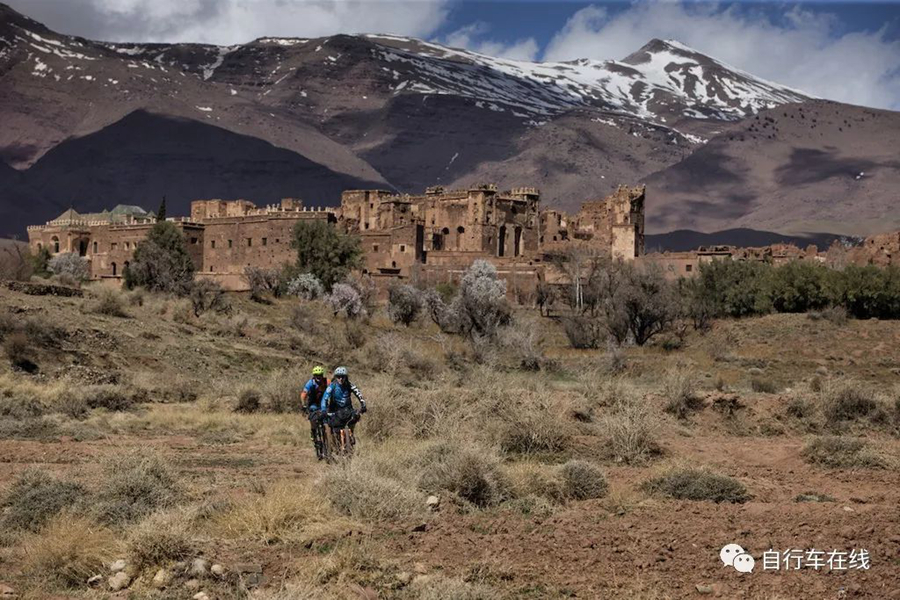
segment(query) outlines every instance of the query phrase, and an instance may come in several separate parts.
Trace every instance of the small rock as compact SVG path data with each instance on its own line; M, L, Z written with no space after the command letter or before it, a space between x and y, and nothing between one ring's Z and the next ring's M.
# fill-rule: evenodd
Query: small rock
M412 531L415 532L422 532L426 531L427 527L427 523L422 523L413 527Z
M204 592L202 591L192 596L193 600L209 600L209 596Z
M109 568L112 573L117 573L125 570L127 564L124 559L119 559L110 564Z
M426 500L426 506L433 510L438 510L440 503L440 498L434 495L430 495Z
M844 506L843 509L845 512L849 512L851 513L856 511L852 508L848 506Z
M213 564L210 569L213 574L219 577L224 576L225 572L225 567L220 564Z
M172 579L172 574L168 570L164 569L159 569L154 576L151 582L151 585L156 588L163 588L167 586L171 583Z
M119 591L128 587L131 581L131 576L123 571L120 571L108 579L108 585L112 591Z
M432 576L428 575L420 574L415 576L412 580L412 585L424 585L428 583L428 582L432 580Z
M188 579L184 584L185 588L191 591L198 590L200 587L200 581L197 579Z
M418 562L413 565L413 571L418 574L423 574L427 573L428 569L427 568L423 563Z
M192 561L189 573L193 576L198 577L205 576L208 570L209 566L209 562L202 558L197 558Z
M100 584L103 580L103 576L98 574L88 578L87 583L90 586L95 586ZM2 586L0 586L0 590L2 590ZM0 593L0 597L2 597L2 593Z
M0 584L0 598L17 598L17 593L14 588L4 584Z
M696 584L695 587L698 593L703 594L713 594L714 590L713 586L710 585Z
M178 561L172 565L173 570L178 573L182 573L186 570L188 566L186 562L184 561Z
M412 574L405 571L398 573L397 578L398 582L404 585L408 585L412 580Z

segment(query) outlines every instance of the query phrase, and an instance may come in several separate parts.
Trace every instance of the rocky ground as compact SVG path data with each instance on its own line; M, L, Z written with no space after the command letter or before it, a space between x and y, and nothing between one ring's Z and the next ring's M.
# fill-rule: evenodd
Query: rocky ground
M673 337L620 353L569 350L556 323L529 313L517 315L529 335L476 360L462 340L440 334L429 322L395 327L379 312L361 324L335 320L322 307L281 299L265 305L234 296L231 313L194 315L186 301L136 294L116 295L114 312L99 288L87 288L84 298L39 296L0 290L0 330L6 355L0 368L0 519L0 596L24 598L641 598L900 598L900 441L900 323L872 321L835 322L792 314L717 323L709 333L689 332L680 348ZM302 377L315 362L346 363L370 401L353 461L329 465L315 462L303 416L287 411ZM827 551L869 550L870 569L763 570L763 551L813 548ZM699 467L739 482L724 501L675 499L646 486L648 480ZM718 551L727 543L738 543L757 560L752 574L723 566ZM48 498L63 497L59 482L77 483L79 500L46 508ZM521 347L536 345L540 371L519 370ZM21 481L36 468L57 482L50 487L22 487ZM11 366L13 359L29 360L31 375ZM23 499L28 489L49 491ZM254 393L262 406L247 408Z

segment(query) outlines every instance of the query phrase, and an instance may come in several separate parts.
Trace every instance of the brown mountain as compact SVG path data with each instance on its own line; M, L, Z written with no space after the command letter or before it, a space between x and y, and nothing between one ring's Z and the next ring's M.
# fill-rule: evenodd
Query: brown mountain
M283 196L301 196L311 205L336 204L341 189L366 186L413 192L436 183L457 187L483 181L541 187L546 203L572 209L584 200L604 195L621 182L648 182L648 230L692 229L709 232L736 227L789 232L869 233L889 227L900 174L896 161L898 114L813 100L795 90L758 79L672 41L653 40L621 61L524 62L504 60L408 38L374 35L304 39L266 38L233 47L186 44L110 44L57 34L0 3L0 234L19 232L72 206L88 212L121 202L142 204L152 209L165 194L172 213L186 214L188 201L200 197L245 197L269 203Z

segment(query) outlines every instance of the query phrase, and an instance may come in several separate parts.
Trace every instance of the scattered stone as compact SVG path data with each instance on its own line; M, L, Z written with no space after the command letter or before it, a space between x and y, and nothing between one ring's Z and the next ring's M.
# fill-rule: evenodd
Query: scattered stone
M4 584L0 584L0 598L17 598L17 593L15 589L9 586Z
M90 586L95 586L100 584L103 580L103 576L98 574L88 578L87 583ZM2 597L2 594L0 594L0 597Z
M173 576L168 570L160 568L156 573L151 581L151 585L156 588L163 588L167 586L171 583Z
M109 568L112 573L117 573L125 570L127 564L124 559L119 559L110 564Z
M434 495L430 495L426 500L426 506L433 510L438 510L440 503L440 498Z
M209 600L209 596L204 592L202 591L192 596L193 600Z
M124 571L120 571L108 579L108 584L111 590L115 592L127 588L131 581L131 576Z
M848 506L844 506L843 509L845 512L849 512L851 513L856 511L852 508Z
M713 594L714 590L713 586L710 585L696 584L695 587L698 593L703 594Z
M197 558L192 561L190 569L190 575L197 577L201 577L205 576L208 570L209 566L209 562L202 558Z
M397 578L398 582L402 585L408 585L412 580L412 574L408 572L405 571L398 573Z
M413 571L417 574L423 574L427 573L428 569L427 568L423 563L418 562L413 565Z
M213 564L210 569L213 574L219 577L224 576L225 572L225 567L220 564Z
M189 579L184 583L184 587L189 590L192 591L198 590L200 587L200 581L197 579Z

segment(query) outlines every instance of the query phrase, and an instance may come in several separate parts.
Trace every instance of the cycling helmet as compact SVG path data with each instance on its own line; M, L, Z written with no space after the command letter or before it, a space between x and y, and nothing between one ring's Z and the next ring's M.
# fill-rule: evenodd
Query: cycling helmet
M340 366L335 369L334 374L335 377L342 376L346 376L348 375L348 371L346 367Z
M315 376L322 376L326 373L325 372L324 368L321 366L315 366L312 370L312 375Z

